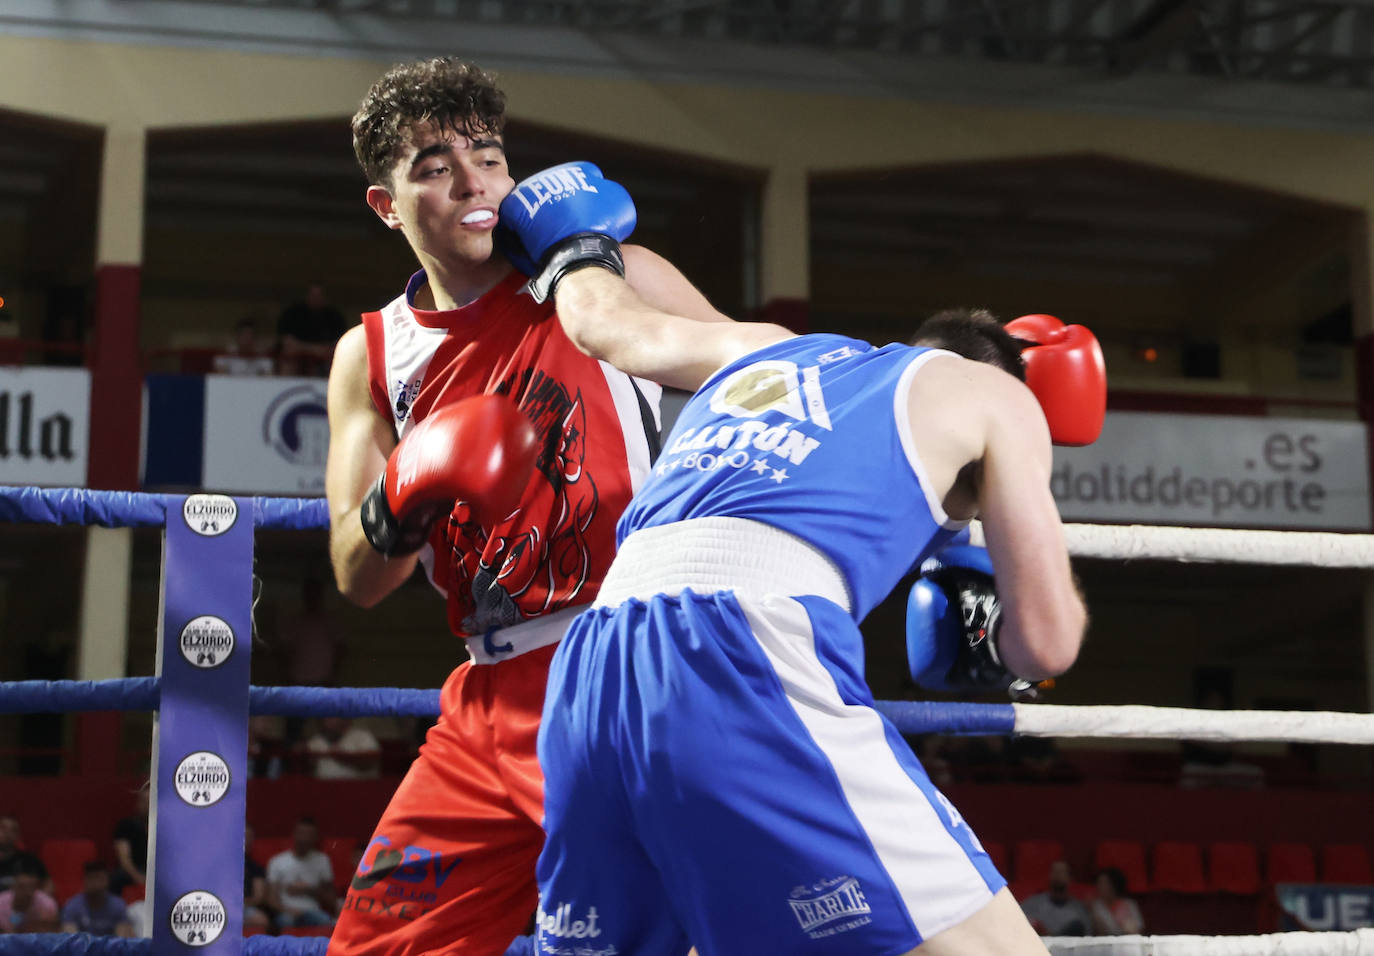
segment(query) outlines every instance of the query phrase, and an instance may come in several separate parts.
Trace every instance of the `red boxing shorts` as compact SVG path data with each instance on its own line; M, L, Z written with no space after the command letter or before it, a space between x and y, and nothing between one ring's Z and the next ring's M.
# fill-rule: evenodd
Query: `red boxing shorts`
M441 715L388 806L362 856L328 947L329 956L442 953L457 956L501 956L515 937L524 933L538 903L534 868L543 843L543 780L537 757L536 742L550 663L571 615L562 614L468 641L474 660L455 668L441 691Z

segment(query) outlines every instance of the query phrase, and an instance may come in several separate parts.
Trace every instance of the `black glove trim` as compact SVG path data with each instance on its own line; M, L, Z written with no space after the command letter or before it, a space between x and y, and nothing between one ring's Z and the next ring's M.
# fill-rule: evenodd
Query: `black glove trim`
M575 235L561 241L549 250L543 261L539 274L529 279L528 288L535 301L542 303L555 294L558 282L567 274L578 269L590 266L599 266L614 272L623 278L625 274L624 261L619 242L609 235L589 232Z
M1016 685L1024 683L1003 664L998 647L1001 610L993 578L975 569L956 566L946 566L926 576L941 587L953 602L957 600L964 643L959 649L945 681L950 687L964 691L1006 691L1014 697L1023 690Z
M385 486L386 474L385 469L362 500L359 513L364 535L375 550L387 557L407 555L417 552L427 542L429 528L435 516L434 509L426 508L414 515L403 525L395 516L388 502Z

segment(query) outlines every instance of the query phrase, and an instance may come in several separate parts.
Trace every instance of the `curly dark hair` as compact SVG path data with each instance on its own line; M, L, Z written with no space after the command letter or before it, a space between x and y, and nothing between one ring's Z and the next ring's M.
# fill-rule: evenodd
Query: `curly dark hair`
M504 132L505 95L496 85L495 77L477 66L452 56L395 65L372 85L351 122L355 154L370 183L392 189L390 173L408 131L419 124L434 123L441 130L464 137L499 136Z
M1009 334L1001 322L988 311L980 309L949 309L936 313L925 320L917 329L909 344L945 349L972 360L992 364L1025 382L1025 369L1020 350L1028 343Z

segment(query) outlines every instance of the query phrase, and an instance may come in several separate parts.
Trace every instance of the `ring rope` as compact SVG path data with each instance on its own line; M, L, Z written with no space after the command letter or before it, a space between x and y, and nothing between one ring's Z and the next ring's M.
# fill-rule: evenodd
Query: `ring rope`
M0 934L0 953L4 956L152 956L154 941L150 938L126 938L86 934L45 933L41 934ZM329 941L327 937L300 937L258 934L243 938L242 956L324 956ZM533 956L532 937L522 936L515 939L506 951L505 956Z
M1374 535L1326 532L1269 531L1129 525L1065 524L1065 539L1071 554L1078 557L1128 560L1141 559L1357 568L1374 568ZM94 490L0 486L0 521L63 524L97 524L107 527L157 526L164 523L167 505L178 496ZM328 506L324 499L254 497L254 524L259 528L300 530L328 527ZM970 525L973 544L984 545L984 538L979 522Z
M1112 706L1078 706L1035 704L1012 704L1016 712L1015 733L1049 737L1187 739L1217 741L1282 741L1304 743L1374 744L1374 714L1328 712L1231 710L1225 711L1132 705Z
M1359 929L1347 932L1297 932L1252 936L1128 936L1069 938L1045 938L1045 942L1054 956L1371 956L1374 952L1374 929Z
M183 496L70 488L43 488L0 485L0 521L32 523L94 525L105 527L160 527L165 524L168 507L176 504ZM253 521L256 528L272 530L308 530L328 527L329 519L326 499L253 497Z
M0 934L0 954L7 956L151 956L153 940L149 938L125 938L82 933L70 934L57 933ZM324 956L329 939L322 937L276 937L264 934L243 938L243 956Z
M1000 735L1015 734L1050 737L1172 739L1223 741L1284 741L1309 743L1374 744L1374 714L1292 711L1225 711L1128 705L1122 706L876 701L877 708L904 734ZM255 714L310 717L347 716L435 717L439 712L439 690L409 688L330 688L295 686L252 686L249 690L249 712ZM113 710L157 710L159 695L158 678L142 677L95 681L0 681L0 714Z
M1247 530L1135 525L1064 524L1064 534L1069 553L1076 557L1125 560L1152 559L1185 562L1204 562L1346 568L1374 568L1374 535L1349 533ZM985 542L980 522L970 524L971 543L982 546Z
M1042 939L1054 956L1374 956L1374 929L1361 929L1348 932L1300 932L1234 937L1204 936L1177 936L1051 937ZM0 934L0 954L14 956L152 956L152 939L92 936L88 934ZM328 938L256 935L243 939L243 956L324 956ZM528 936L517 939L507 951L507 956L527 956L531 951Z

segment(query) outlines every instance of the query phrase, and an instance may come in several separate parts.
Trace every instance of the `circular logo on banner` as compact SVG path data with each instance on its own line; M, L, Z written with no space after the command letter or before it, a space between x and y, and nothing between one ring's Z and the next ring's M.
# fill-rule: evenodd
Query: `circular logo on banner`
M174 782L177 793L184 802L194 807L208 807L219 801L227 792L231 783L229 768L223 758L212 752L201 751L191 753L181 760L175 771Z
M233 525L237 517L237 505L234 499L224 495L212 494L195 494L188 497L183 506L183 516L188 526L195 532L204 536L216 536L229 530Z
M170 929L177 940L184 944L195 947L205 946L214 941L222 934L226 920L226 910L221 900L208 891L194 890L183 895L173 904L169 916Z
M293 465L323 469L328 451L327 397L323 389L313 385L301 385L286 390L276 397L265 412L262 424L262 439L285 461Z
M221 618L210 615L203 615L188 622L181 632L179 640L180 651L187 662L198 668L207 669L214 668L225 662L235 649L236 639L231 627Z

